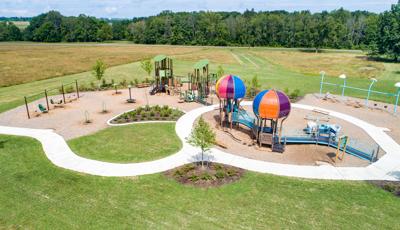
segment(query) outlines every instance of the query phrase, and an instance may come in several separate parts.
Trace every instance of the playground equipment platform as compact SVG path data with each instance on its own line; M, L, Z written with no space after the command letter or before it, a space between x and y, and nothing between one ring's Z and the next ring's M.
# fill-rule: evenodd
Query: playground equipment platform
M281 139L280 144L311 144L327 146L337 149L338 147L338 142L332 139L332 137L327 135L319 135L305 134L301 135L297 134L295 135L284 135ZM375 149L369 149L368 151L359 149L354 146L347 145L345 149L346 153L367 161L376 162L379 150ZM255 118L250 115L247 111L241 109L241 110L233 113L232 119L234 124L241 124L251 129L258 126L255 123ZM269 127L265 127L261 132L268 133L272 133L272 129ZM274 143L280 143L277 137L274 138ZM340 150L343 151L343 146L340 146Z

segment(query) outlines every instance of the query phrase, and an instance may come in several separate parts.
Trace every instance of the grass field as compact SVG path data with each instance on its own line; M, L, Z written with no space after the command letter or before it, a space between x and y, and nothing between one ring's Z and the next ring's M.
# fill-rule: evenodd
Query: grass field
M187 76L196 60L207 58L211 60L210 72L215 72L219 64L224 68L225 72L235 74L247 80L251 79L254 75L258 76L263 88L289 89L290 90L299 89L302 94L318 92L320 79L319 72L323 69L327 74L326 80L336 83L341 83L337 76L342 72L349 76L348 85L367 88L370 82L367 78L372 75L380 80L374 85L373 89L395 93L394 83L400 80L400 63L384 63L367 60L361 51L351 51L329 50L319 54L303 52L297 49L245 48L238 48L163 46L151 46L133 45L128 43L90 44L54 44L32 43L0 43L0 49L9 51L0 51L0 81L28 81L42 77L47 79L35 81L23 84L0 88L0 112L7 110L23 103L23 96L33 94L48 88L60 87L61 83L71 82L77 79L82 83L88 83L95 80L90 71L56 77L55 72L61 74L69 71L73 72L89 70L96 59L102 57L108 66L116 65L107 69L105 77L109 82L112 78L117 82L124 80L132 81L136 78L142 81L147 75L140 67L140 63L134 61L161 53L171 54L174 58L174 71L176 75ZM39 65L32 63L32 56L27 53L29 49L35 50L38 56L42 58ZM372 94L371 99L378 100L389 103L394 103L394 97L388 98L384 96ZM340 94L342 88L336 87L326 87L325 91ZM358 93L347 91L346 95L361 97L366 97L365 93Z
M0 86L6 86L30 82L43 79L52 78L85 71L90 70L97 59L101 59L109 66L113 66L133 62L152 57L160 53L171 55L190 52L200 49L193 47L184 47L178 46L174 47L160 46L127 45L121 44L106 44L108 43L98 44L94 43L90 44L62 44L10 43L0 43Z
M82 137L68 141L69 145L74 152L84 157L97 160L112 162L141 162L159 159L178 152L182 146L180 141L175 132L175 123L156 123L154 124L139 124L109 128L98 132L92 135Z
M24 30L25 28L29 26L30 22L26 21L12 21L12 23L14 23L20 30Z
M134 228L203 229L263 229L267 228L310 229L399 229L400 200L391 194L364 182L323 181L294 179L248 172L239 182L212 189L202 189L184 186L159 174L136 177L116 178L89 176L58 168L50 163L43 153L39 142L29 138L6 136L0 136L0 228L11 229L75 229Z

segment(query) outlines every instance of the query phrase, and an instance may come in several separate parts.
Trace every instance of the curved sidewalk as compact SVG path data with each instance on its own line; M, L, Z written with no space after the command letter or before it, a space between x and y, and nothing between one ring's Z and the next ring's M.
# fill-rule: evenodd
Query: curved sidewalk
M287 176L318 179L363 180L400 180L400 146L380 128L354 117L344 114L312 106L297 104L292 104L293 107L308 110L316 109L326 111L332 116L345 120L359 127L375 140L386 153L380 160L366 167L335 167L327 165L319 166L304 166L283 164L254 160L226 153L214 148L207 154L210 160L221 163L231 165L252 171ZM165 158L149 162L124 164L114 163L110 163L87 159L76 155L71 150L63 138L51 130L21 128L0 126L0 134L23 136L28 136L39 140L42 144L45 153L52 163L60 167L88 174L104 176L132 176L156 173L168 170L187 163L199 160L199 149L189 145L185 141L192 130L187 127L192 127L196 119L202 114L214 110L218 105L213 105L192 110L181 117L176 124L176 131L179 137L183 142L183 148L177 153ZM253 102L243 102L242 105L251 105Z

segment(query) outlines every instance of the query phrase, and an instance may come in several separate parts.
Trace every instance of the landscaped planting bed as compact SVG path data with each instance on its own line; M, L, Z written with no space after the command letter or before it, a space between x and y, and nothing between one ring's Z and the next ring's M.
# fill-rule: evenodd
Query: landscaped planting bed
M127 112L122 114L111 121L112 124L120 124L141 121L176 121L185 113L177 109L166 106L161 106L157 105L155 106L150 106L140 107L132 111Z
M200 162L185 165L165 172L166 176L174 179L180 183L185 184L192 185L198 187L216 187L234 182L240 179L243 174L244 174L245 170L231 166L216 163L206 162L202 166Z

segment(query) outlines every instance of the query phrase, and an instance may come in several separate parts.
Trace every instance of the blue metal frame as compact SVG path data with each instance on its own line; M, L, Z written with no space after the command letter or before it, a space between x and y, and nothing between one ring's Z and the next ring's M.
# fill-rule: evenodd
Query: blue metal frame
M325 82L325 72L321 72L320 90L320 94L322 94L323 90L323 85L330 85L343 88L342 89L342 96L344 96L345 88L352 89L364 92L367 92L366 103L368 103L369 97L371 93L379 94L384 95L390 97L396 97L396 101L394 105L394 114L396 114L399 101L400 101L400 88L399 88L397 93L389 93L373 90L372 89L373 83L370 84L369 89L364 89L356 87L354 87L346 85L346 79L344 79L344 81L342 85L328 82Z

